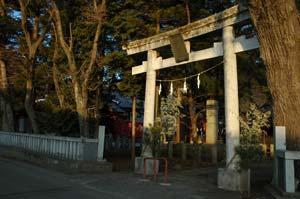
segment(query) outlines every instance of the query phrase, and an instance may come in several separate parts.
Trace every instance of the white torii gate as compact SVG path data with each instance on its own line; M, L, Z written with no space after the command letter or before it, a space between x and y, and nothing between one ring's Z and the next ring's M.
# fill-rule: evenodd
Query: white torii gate
M142 65L136 66L132 68L132 74L134 75L146 72L146 88L145 95L144 118L144 127L154 122L155 97L156 75L156 70L162 69L175 66L203 60L223 56L224 66L225 114L226 142L226 159L227 169L235 170L236 163L234 160L235 148L239 143L240 130L239 123L239 110L238 89L237 68L236 53L255 49L259 47L258 41L256 37L246 39L244 35L237 38L234 37L233 25L240 22L251 19L247 10L240 10L238 6L234 6L224 11L200 20L181 27L171 31L166 32L144 39L131 42L124 48L129 55L147 51L147 61L143 61ZM178 63L177 64L174 57L165 59L159 56L155 49L164 46L170 45L169 36L179 32L182 34L184 41L219 29L223 29L223 42L214 43L212 48L201 50L194 52L190 52L190 43L186 42L187 52L188 50L189 60ZM225 181L232 185L223 188L233 190L239 190L239 182L232 181L232 176L227 175Z

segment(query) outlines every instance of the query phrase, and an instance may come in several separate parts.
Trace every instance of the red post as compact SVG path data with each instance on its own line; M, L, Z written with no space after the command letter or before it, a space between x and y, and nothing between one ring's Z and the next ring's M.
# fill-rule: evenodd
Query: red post
M146 157L148 158L144 158L144 167L143 178L146 179L146 160L151 160L155 161L153 163L153 180L156 181L157 181L157 180L156 165L157 167L156 162L158 160L164 160L165 164L165 168L164 183L167 183L168 181L168 160L165 158L154 158Z
M144 166L143 171L144 169L143 176L145 180L146 178L146 158L144 158L143 163L143 168Z
M153 162L154 160L153 165L153 178L155 182L157 180L156 171L156 160L154 157Z
M169 160L165 159L165 175L164 182L167 183L168 181L168 161Z

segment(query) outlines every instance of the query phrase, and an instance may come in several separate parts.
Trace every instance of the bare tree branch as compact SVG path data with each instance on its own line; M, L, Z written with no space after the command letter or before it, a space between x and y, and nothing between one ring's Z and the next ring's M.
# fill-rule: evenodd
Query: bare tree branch
M5 2L6 1L2 0L0 2L0 16L2 17L6 16L6 7Z
M104 18L106 14L106 0L102 0L101 6L99 10L95 0L94 1L94 8L97 13L96 14L98 18L98 22L94 38L92 50L91 51L90 62L88 67L84 74L85 78L84 79L83 86L87 86L89 78L90 75L94 64L95 64L97 53L98 43Z

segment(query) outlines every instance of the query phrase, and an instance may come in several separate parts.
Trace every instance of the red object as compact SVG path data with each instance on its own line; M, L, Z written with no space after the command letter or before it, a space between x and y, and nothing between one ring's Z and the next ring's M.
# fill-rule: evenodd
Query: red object
M136 123L136 137L142 137L143 129L143 123Z
M126 136L131 137L132 135L132 123L131 121L121 120L116 120L111 124L112 128L112 133L114 136L115 137L119 135L120 136ZM140 138L142 137L143 129L143 123L141 122L136 122L136 132L135 136L136 138Z
M165 158L157 158L151 157L148 157L144 158L144 167L143 178L146 179L146 160L153 160L153 180L156 181L157 181L156 166L156 160L164 160L165 162L165 168L164 183L167 183L168 181L168 160Z

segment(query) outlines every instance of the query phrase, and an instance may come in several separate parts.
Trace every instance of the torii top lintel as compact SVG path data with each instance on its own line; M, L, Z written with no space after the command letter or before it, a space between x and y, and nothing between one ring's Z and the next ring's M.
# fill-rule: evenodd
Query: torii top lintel
M194 22L176 29L159 34L143 39L130 42L127 46L123 46L123 49L126 50L128 55L130 55L146 51L153 49L156 49L163 46L170 45L169 36L179 32L183 35L184 40L185 40L205 34L222 28L237 23L250 19L250 16L247 9L241 8L237 5L218 13L203 19Z

